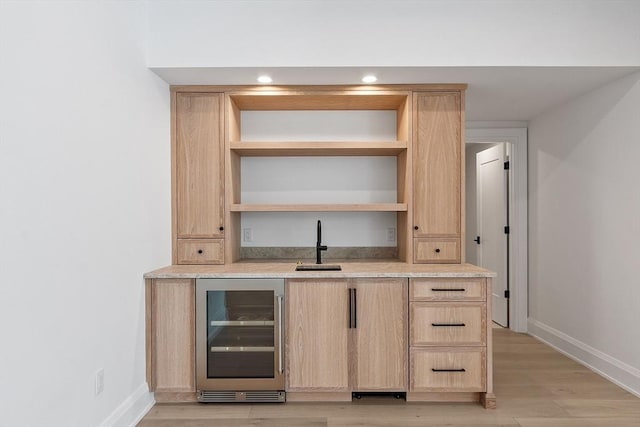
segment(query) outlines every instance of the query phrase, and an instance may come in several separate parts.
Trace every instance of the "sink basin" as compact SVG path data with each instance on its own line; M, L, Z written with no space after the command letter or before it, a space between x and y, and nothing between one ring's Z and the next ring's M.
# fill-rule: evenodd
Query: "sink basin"
M296 267L296 271L341 271L341 266L334 264L297 264Z

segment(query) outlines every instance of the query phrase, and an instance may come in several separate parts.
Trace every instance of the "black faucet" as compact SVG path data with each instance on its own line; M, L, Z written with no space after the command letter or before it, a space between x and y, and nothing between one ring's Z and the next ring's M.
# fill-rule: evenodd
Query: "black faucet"
M327 246L323 246L321 243L321 222L319 219L317 222L317 232L316 253L316 264L322 264L321 257L321 251L325 251L327 250Z

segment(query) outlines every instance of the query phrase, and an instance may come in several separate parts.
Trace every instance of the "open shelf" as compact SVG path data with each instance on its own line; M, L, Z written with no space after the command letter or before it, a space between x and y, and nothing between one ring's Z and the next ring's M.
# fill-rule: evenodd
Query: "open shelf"
M230 149L241 156L393 156L398 155L407 150L407 141L380 142L352 142L333 141L329 142L230 142Z
M231 93L230 98L240 110L396 110L407 101L408 92L382 93L377 90L368 91L362 90L346 93L344 91L332 93L321 93L310 91L264 90L259 92L241 93Z
M231 212L350 212L402 212L407 211L407 203L369 203L367 204L231 204L229 208Z
M225 261L232 262L256 256L243 256L241 251L243 227L267 230L266 224L272 224L274 228L290 229L310 217L327 218L328 226L334 221L341 226L359 221L359 226L348 231L356 242L369 242L355 245L359 248L385 239L381 233L372 238L369 230L374 223L378 231L391 227L397 230L396 255L385 257L406 261L409 248L408 232L411 172L410 167L412 130L411 125L413 87L353 87L272 87L256 87L225 91L225 147L227 151L226 180L227 197L225 207L228 216ZM333 162L328 169L324 162ZM331 189L339 193L332 196Z

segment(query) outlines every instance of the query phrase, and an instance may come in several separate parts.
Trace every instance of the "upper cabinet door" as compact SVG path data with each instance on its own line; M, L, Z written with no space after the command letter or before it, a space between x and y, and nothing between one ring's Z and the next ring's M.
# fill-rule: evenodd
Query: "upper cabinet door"
M223 94L211 93L177 93L175 123L176 134L175 155L175 207L177 238L207 238L223 236L224 214L224 177L223 162L224 144L222 120L223 104Z
M414 228L414 237L460 237L461 225L461 97L459 92L423 92L414 94L414 107L416 116L413 163L413 182L414 196L413 200Z

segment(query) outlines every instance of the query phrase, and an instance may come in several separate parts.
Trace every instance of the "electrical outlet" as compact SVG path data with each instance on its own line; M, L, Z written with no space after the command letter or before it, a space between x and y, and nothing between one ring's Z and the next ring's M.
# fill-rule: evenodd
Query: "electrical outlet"
M104 369L100 369L96 372L95 377L95 395L97 395L101 394L104 390Z
M387 228L387 242L395 242L396 240L396 229L394 228Z
M250 228L244 228L243 231L243 241L246 242L252 242L252 229Z

